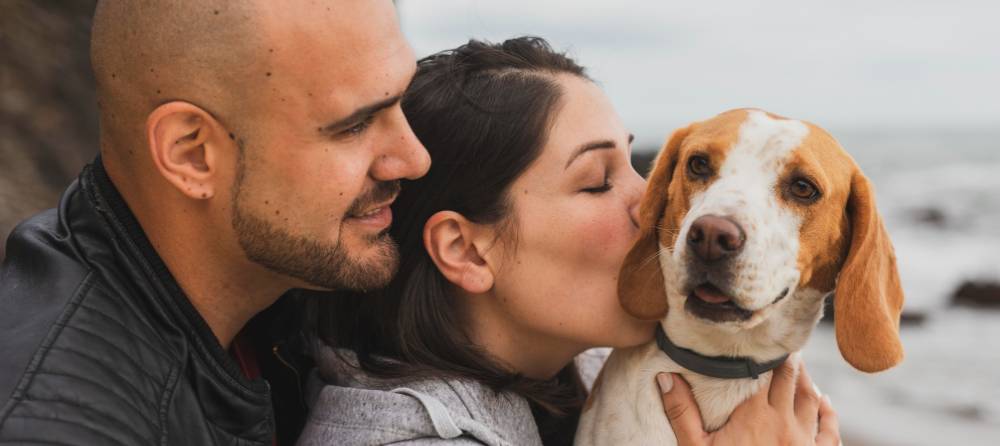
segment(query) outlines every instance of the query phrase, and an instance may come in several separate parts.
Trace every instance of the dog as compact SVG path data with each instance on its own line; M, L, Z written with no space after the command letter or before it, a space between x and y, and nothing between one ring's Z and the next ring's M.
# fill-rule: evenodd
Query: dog
M707 431L718 430L736 407L770 382L771 370L802 348L822 315L825 298L834 292L835 331L839 349L844 359L858 370L871 373L888 369L903 360L903 349L897 333L903 299L893 247L876 208L872 185L849 155L829 133L811 123L785 118L758 109L737 109L675 131L655 160L640 207L640 237L625 259L618 282L621 306L637 319L659 320L655 341L637 347L612 351L582 412L576 438L576 445L676 445L654 378L658 372L679 372L691 386Z

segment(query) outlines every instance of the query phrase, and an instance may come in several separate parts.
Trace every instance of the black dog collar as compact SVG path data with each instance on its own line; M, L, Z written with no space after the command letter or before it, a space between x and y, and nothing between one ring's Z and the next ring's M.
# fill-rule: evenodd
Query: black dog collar
M770 371L778 367L789 357L788 353L775 360L763 363L758 363L749 358L711 357L701 355L693 351L678 346L672 343L664 332L661 325L657 323L656 332L656 342L660 349L679 365L693 372L712 377L726 379L737 379L748 378L757 379L760 374Z

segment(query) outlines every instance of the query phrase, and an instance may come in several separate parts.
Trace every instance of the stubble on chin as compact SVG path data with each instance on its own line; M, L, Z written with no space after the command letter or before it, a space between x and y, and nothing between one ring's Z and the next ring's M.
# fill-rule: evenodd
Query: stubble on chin
M398 248L386 231L363 238L363 254L349 252L344 242L343 224L337 242L331 243L293 234L288 230L257 216L236 203L233 207L233 227L240 245L248 259L278 273L295 278L322 289L339 290L369 291L386 286L398 269L399 261Z
M371 291L386 286L398 270L400 261L397 245L388 234L388 229L375 235L362 237L363 246L358 249L370 254L349 252L344 241L344 226L342 218L337 240L330 242L292 233L291 229L269 221L243 205L242 197L247 171L245 162L246 142L239 138L235 180L232 186L231 218L232 226L240 246L249 260L277 273L298 279L318 288L326 290L340 290ZM399 184L395 183L379 184L374 191L352 204L352 209L387 195L391 196L398 192Z

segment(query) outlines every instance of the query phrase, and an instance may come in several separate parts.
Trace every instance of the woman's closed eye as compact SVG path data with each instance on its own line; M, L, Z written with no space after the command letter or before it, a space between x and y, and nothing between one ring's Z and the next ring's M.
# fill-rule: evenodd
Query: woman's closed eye
M605 175L601 184L592 187L588 187L581 190L583 192L593 194L598 194L607 192L611 190L613 186L608 175Z

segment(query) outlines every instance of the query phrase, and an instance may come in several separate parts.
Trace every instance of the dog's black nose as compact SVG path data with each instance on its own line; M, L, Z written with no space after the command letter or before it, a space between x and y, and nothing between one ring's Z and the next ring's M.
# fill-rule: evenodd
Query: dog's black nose
M697 257L706 262L710 262L730 257L736 254L742 249L745 239L745 234L740 226L730 219L712 215L705 215L696 219L691 226L687 239L688 244Z

